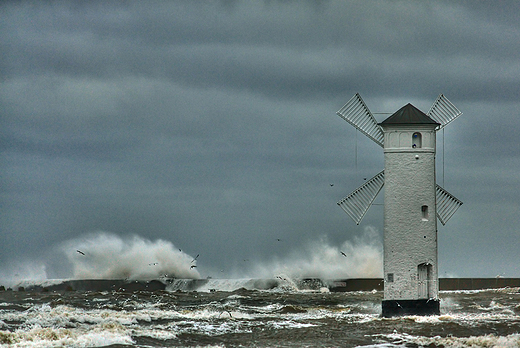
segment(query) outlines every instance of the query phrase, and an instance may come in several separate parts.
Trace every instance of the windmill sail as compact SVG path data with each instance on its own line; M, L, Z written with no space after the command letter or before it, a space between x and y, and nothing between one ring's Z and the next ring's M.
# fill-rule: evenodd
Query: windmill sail
M436 184L437 216L440 222L444 225L452 216L463 203L444 189Z
M377 122L362 99L358 92L337 112L337 115L341 117L372 140L382 147L383 147L384 134Z
M382 171L375 176L360 187L351 193L346 197L337 203L356 223L358 225L368 210L378 194L384 185L384 171Z
M443 94L440 94L430 109L427 115L437 122L441 124L438 129L442 128L462 114Z

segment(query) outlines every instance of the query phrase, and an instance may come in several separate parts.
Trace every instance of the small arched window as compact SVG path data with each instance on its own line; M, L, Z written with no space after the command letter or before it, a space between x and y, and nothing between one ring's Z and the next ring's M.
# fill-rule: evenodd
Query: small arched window
M421 133L417 132L414 132L412 136L412 148L421 148L422 146L422 137Z
M428 221L428 207L427 205L423 205L421 208L422 218L423 221Z

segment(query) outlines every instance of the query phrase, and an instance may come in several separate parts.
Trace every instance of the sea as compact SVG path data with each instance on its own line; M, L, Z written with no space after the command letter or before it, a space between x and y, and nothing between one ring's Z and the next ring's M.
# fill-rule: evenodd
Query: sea
M286 280L269 289L255 289L251 279L214 279L196 290L188 290L175 282L163 290L147 291L112 290L108 291L20 291L10 290L0 291L0 347L251 347L520 347L520 288L508 288L472 291L440 291L441 314L437 316L410 316L387 318L381 317L381 303L383 296L382 291L331 292L329 288L321 286L301 288L297 282Z

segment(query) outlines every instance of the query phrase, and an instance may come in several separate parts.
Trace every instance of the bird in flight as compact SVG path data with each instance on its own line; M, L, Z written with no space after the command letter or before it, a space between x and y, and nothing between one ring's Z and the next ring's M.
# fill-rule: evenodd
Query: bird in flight
M197 256L190 262L192 263L196 261L199 256L199 254L197 254Z
M345 257L347 257L347 255L342 251L339 252Z
M85 253L79 250L76 250L79 254L84 255L85 255Z
M192 265L191 264L190 269L196 268L198 266L194 265Z

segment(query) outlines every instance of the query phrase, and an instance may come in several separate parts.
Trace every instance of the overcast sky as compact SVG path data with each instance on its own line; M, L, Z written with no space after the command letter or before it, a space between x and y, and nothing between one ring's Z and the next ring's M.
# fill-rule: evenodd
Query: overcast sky
M335 203L384 168L383 150L334 113L358 91L372 112L394 112L409 102L425 112L441 92L462 111L462 115L437 134L437 182L464 203L445 227L439 223L439 276L480 277L520 277L520 21L519 1L219 1L42 1L4 2L0 7L0 57L1 157L0 274L19 273L21 265L44 265L47 277L65 277L71 269L57 256L66 244L72 250L100 240L100 232L129 243L132 237L152 243L160 241L197 259L199 276L236 276L263 264L267 269L276 263L290 266L312 261L312 247L335 251L381 245L383 229L383 206L375 204L358 227ZM319 260L337 264L342 255Z

